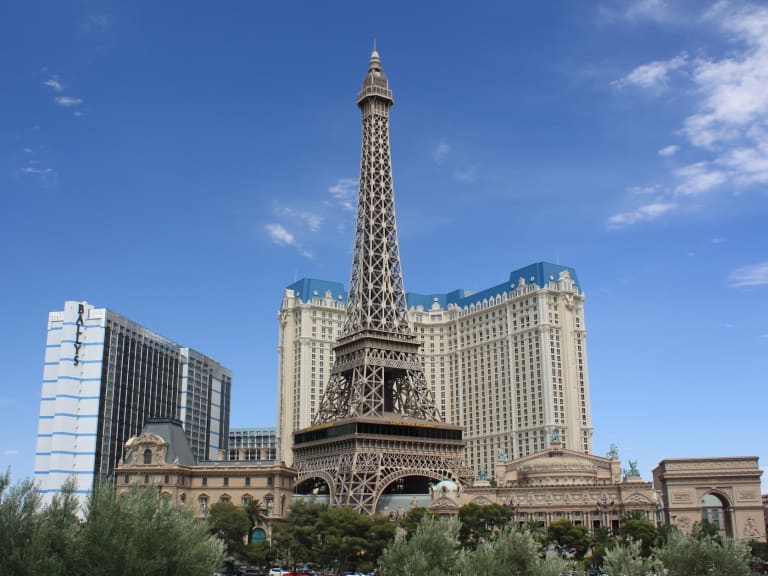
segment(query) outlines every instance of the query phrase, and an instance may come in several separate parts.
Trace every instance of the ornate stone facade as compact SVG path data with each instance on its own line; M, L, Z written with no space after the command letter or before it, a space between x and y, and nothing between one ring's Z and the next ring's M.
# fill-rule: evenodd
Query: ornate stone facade
M162 500L193 506L199 515L205 516L210 506L218 502L229 502L242 507L250 501L258 499L265 507L268 519L281 519L289 508L294 487L295 471L281 463L245 461L210 461L196 462L187 443L179 420L158 420L147 423L139 436L132 437L126 442L124 457L116 469L116 488L119 493L127 490L130 485L136 484L156 486ZM264 531L269 532L266 525Z
M722 534L731 537L746 537L766 541L766 531L760 481L762 474L757 457L724 457L710 458L665 459L653 470L654 482L660 494L664 522L676 526L684 532L689 532L695 523L705 519L714 524Z
M638 513L655 524L658 499L652 484L637 476L623 472L618 456L605 458L560 448L555 440L551 449L510 461L497 457L496 472L497 487L492 487L488 480L476 480L473 486L462 489L439 485L433 490L430 510L444 514L455 514L461 506L471 503L482 504L500 504L512 508L515 522L526 523L532 521L545 528L553 521L566 519L578 525L584 525L591 531L599 527L605 527L617 532L622 518L631 513Z

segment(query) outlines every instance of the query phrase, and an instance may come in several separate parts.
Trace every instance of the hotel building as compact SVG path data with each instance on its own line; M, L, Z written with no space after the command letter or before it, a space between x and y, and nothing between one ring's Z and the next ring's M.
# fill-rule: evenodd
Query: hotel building
M34 475L46 500L59 491L68 478L75 477L79 494L88 494L96 481L113 478L114 470L122 457L125 441L140 433L146 418L174 418L182 422L193 456L201 460L219 459L222 451L226 454L229 432L231 373L216 361L190 348L181 346L105 308L96 308L86 302L66 301L63 310L49 313Z
M563 448L588 454L593 450L584 315L584 296L573 268L542 262L513 271L507 281L478 292L458 290L443 294L407 294L408 318L420 340L424 373L445 422L463 426L467 462L475 471L493 474L499 453L514 459L548 449L553 433L559 432ZM342 283L304 278L285 288L279 315L278 370L278 458L292 464L292 432L311 425L333 365L333 344L340 335L345 317L347 294Z

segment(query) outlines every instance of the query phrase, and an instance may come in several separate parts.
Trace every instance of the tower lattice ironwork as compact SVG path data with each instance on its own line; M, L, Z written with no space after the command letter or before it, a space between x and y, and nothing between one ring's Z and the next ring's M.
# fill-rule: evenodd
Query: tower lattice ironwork
M362 114L362 147L354 251L346 319L341 336L334 347L335 361L328 384L312 426L294 435L294 458L298 473L297 484L311 478L322 478L329 485L332 506L350 505L362 512L372 513L382 492L395 481L411 476L441 479L446 477L469 483L473 475L464 463L464 445L461 427L443 424L418 356L419 343L408 322L397 235L389 133L389 112L394 100L377 52L374 48L357 102Z

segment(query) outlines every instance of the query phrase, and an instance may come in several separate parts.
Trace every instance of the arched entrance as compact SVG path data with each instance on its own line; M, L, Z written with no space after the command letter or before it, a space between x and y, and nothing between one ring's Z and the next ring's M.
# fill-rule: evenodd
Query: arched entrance
M411 509L417 507L427 508L431 504L430 485L436 483L437 479L426 476L416 475L405 475L393 479L380 493L375 510L376 514L388 515L394 518L402 517Z
M330 487L326 479L318 477L312 477L303 480L296 484L292 501L302 500L319 504L330 505Z
M734 537L731 515L731 507L729 501L724 495L714 492L709 492L702 497L700 501L701 520L713 526L719 535L729 537Z

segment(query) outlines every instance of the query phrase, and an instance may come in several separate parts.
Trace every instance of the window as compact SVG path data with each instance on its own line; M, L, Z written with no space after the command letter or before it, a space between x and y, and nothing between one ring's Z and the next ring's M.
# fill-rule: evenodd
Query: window
M150 449L146 449L143 454L143 462L145 465L153 463L152 462L152 452Z
M207 486L207 477L203 476L205 477L202 477L202 486Z
M251 478L249 477L245 477L245 484L246 486L250 486L251 484Z
M229 486L229 479L228 477L224 477L223 480L223 485L226 486L224 487Z
M169 474L165 474L164 477L164 482L165 484L169 484L170 482L170 476Z
M205 512L207 512L208 508L208 503L209 501L207 496L200 496L199 501L200 509Z

